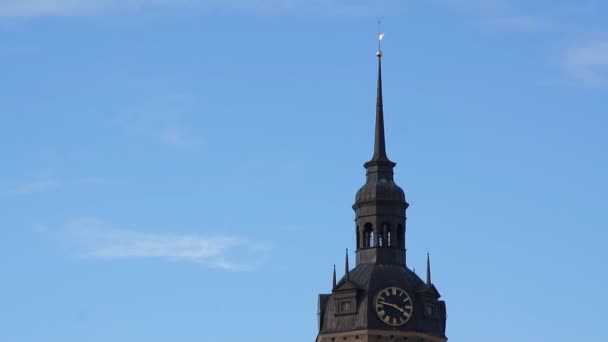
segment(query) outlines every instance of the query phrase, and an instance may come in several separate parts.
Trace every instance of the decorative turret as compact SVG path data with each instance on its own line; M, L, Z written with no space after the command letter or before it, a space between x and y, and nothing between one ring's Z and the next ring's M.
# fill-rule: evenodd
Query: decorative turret
M426 284L428 285L432 285L431 276L431 270L430 259L430 255L431 254L427 253L427 275Z
M393 180L393 168L397 165L388 158L386 151L382 89L382 57L381 42L384 35L379 35L377 92L374 149L372 159L364 164L366 171L366 183L357 193L353 208L356 214L357 256L357 265L361 263L382 263L405 264L405 211L408 207L403 190Z
M349 276L350 270L349 266L348 253L348 249L346 249L345 260L345 277L344 275L345 280L349 280Z
M332 286L332 290L335 290L336 288L337 281L336 272L336 267L334 263L333 272L333 277Z

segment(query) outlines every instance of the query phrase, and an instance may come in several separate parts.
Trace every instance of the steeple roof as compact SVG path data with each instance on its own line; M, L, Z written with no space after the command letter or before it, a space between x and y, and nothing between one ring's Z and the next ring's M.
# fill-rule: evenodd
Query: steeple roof
M366 164L366 168L370 164L388 164L395 167L395 163L389 160L386 151L383 104L382 83L382 54L378 52L378 73L377 88L376 111L375 136L374 141L374 151L372 159Z
M371 160L363 164L367 170L367 180L365 185L357 192L355 200L355 207L361 203L380 201L386 201L399 202L403 207L407 208L404 191L399 186L394 183L393 176L393 168L397 165L389 159L386 152L383 103L382 76L382 58L383 54L380 49L377 54L378 60L378 68L377 89L376 110L374 138L374 152Z

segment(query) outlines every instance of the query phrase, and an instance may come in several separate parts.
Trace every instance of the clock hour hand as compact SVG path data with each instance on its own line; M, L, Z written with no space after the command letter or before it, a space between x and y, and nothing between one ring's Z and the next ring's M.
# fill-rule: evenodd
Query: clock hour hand
M379 304L386 305L394 308L402 312L402 313L405 312L403 309L398 306L394 304L384 302L380 302Z

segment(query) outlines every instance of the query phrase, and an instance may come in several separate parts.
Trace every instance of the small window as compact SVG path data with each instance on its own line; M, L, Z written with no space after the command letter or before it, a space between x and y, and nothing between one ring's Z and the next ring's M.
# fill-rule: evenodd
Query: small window
M435 304L431 303L427 303L426 305L425 303L425 311L424 311L426 319L427 318L434 319L438 319L438 312L437 307Z
M338 298L336 299L335 314L338 315L347 315L356 314L357 310L356 305L356 298L355 296L351 296L349 295L348 297Z

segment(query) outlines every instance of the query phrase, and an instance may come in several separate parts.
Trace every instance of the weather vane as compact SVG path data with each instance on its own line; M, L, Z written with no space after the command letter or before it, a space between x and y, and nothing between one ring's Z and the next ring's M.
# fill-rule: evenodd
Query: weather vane
M379 18L378 23L378 48L377 57L381 58L382 56L383 55L381 46L383 38L384 38L384 33L382 33L381 26L381 21Z

